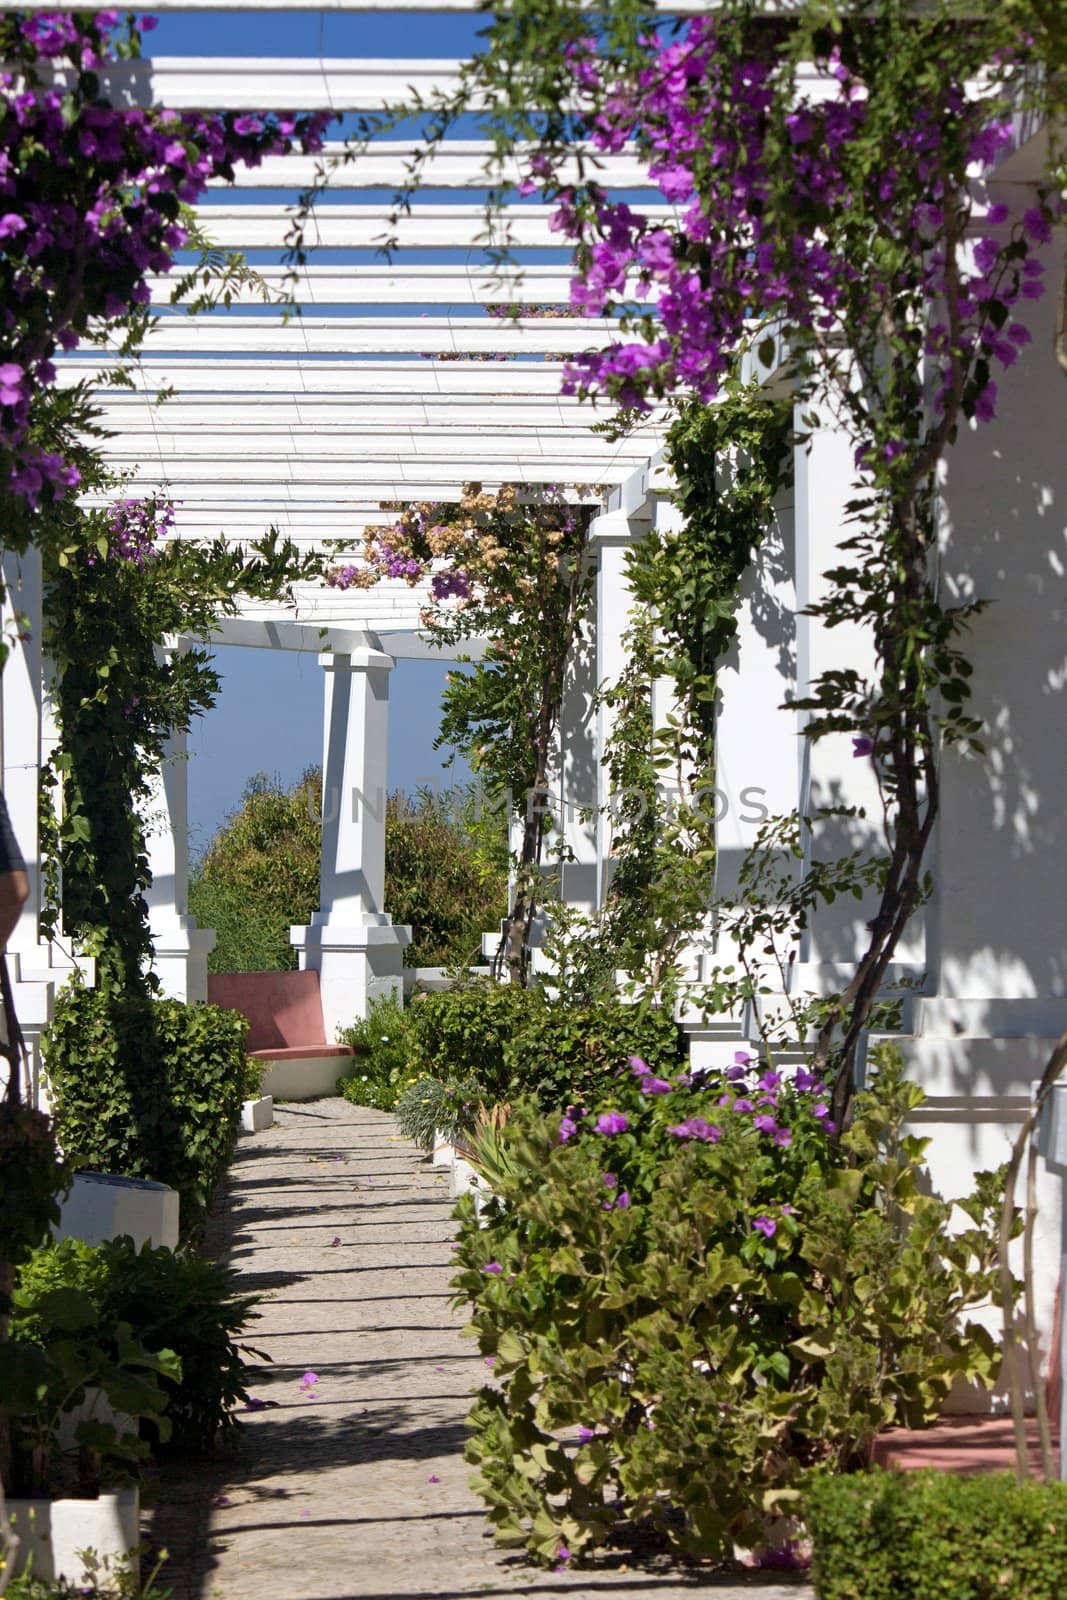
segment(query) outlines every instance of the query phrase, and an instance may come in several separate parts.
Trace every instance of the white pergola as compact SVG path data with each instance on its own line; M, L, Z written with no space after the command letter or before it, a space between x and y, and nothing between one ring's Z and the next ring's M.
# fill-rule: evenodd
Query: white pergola
M152 285L160 317L132 374L133 390L101 392L113 461L129 470L134 491L167 490L177 503L179 534L249 538L273 524L303 545L338 538L357 548L381 501L457 498L465 481L603 485L591 539L596 568L593 625L568 679L554 787L567 847L562 891L578 907L599 907L610 872L605 753L611 716L593 694L625 668L626 551L635 536L676 516L661 459L663 417L615 443L591 431L598 414L559 392L559 358L599 343L611 324L563 317L490 318L480 308L493 304L567 306L568 266L537 197L511 210L519 269L489 272L482 234L485 148L469 133L443 146L388 261L375 251L388 223L382 196L403 178L411 144L388 139L339 169L307 237L312 252L296 286L299 320L247 286L232 307L192 319L168 304L168 284ZM993 727L988 768L948 759L943 774L944 819L932 853L936 894L898 954L897 976L920 982L903 1039L911 1071L926 1087L936 1180L959 1193L975 1166L996 1166L1052 1039L1067 1022L1067 823L1062 805L1062 574L1067 568L1065 388L1051 351L1052 298L1022 308L1035 342L1001 383L997 429L961 434L943 488L946 539L940 566L946 593L998 597L972 630L976 703ZM737 652L721 665L715 777L726 805L717 833L723 887L759 826L745 794L773 813L806 812L826 797L878 811L873 782L844 736L810 745L783 702L828 668L868 660L869 641L808 617L846 521L854 467L848 441L827 421L796 454L795 482L744 586ZM253 647L316 649L324 665L326 785L369 798L324 831L321 907L311 927L294 932L304 961L321 969L327 1025L351 1018L373 994L398 982L403 939L382 902L380 811L389 672L397 658L425 653L418 592L387 583L370 592L299 589L290 607L251 607L218 637ZM203 58L122 63L107 74L108 93L135 103L209 108L365 111L456 83L456 61ZM295 195L313 178L316 163L298 155L271 161L206 197L200 222L217 245L246 249L270 295L282 291L280 259ZM191 925L185 905L184 763L171 762L164 781L170 825L154 838L152 919L163 980L173 994L202 995L206 937ZM37 645L30 643L3 673L3 782L21 842L35 861L37 770L53 736ZM782 987L800 993L834 991L852 974L867 908L822 911L799 942ZM72 956L41 941L32 901L13 941L20 1013L38 1030ZM1021 213L1042 173L1044 132L1022 116L984 196ZM421 12L475 12L475 0L278 0L277 10L409 14L415 42ZM604 185L627 195L644 181L630 151L604 162ZM40 605L33 565L9 563L14 605L32 616ZM714 1018L697 1045L707 1055L745 1037L745 1018ZM692 972L730 957L712 929L692 954ZM208 11L216 0L161 0L156 11ZM65 360L61 382L99 364L95 354ZM274 0L229 0L226 10L269 11ZM695 1L661 7L682 15L714 8ZM1062 230L1047 255L1055 277L1065 242ZM161 387L175 390L165 406L151 404Z
M605 413L560 394L561 359L603 343L613 324L568 316L569 271L545 205L513 207L509 227L517 265L492 269L483 203L489 145L468 138L447 139L425 175L433 203L416 201L397 225L398 250L383 257L390 194L403 182L413 143L384 139L336 168L307 231L308 261L292 282L280 262L299 193L312 183L323 158L276 156L208 193L197 219L211 244L245 253L256 279L239 287L231 306L192 316L171 301L173 277L151 281L155 319L140 358L127 366L131 388L101 387L98 396L110 462L129 477L129 494L164 492L175 501L177 536L250 539L274 526L305 548L340 539L357 554L365 527L388 520L380 502L459 499L464 483L553 485L602 509L594 530L600 611L616 618L581 669L587 679L571 697L562 744L604 739L589 717L590 684L615 670L625 604L621 563L626 544L662 497L651 476L664 434L661 413L619 441L591 431ZM298 586L291 606L253 605L218 629L217 642L317 652L324 671L324 785L343 802L324 826L320 907L310 927L292 931L302 963L319 969L327 1029L365 1010L371 996L398 984L407 930L393 927L383 901L385 764L389 672L398 658L440 654L419 632L425 592L386 582L369 591ZM217 110L375 112L418 91L425 99L459 81L456 60L199 57L116 63L101 76L105 93L117 103ZM178 748L160 779L150 901L158 973L166 991L186 999L205 999L210 931L197 929L187 910L186 764ZM40 661L31 654L4 678L5 747L4 786L27 857L36 862L35 771L52 735ZM47 1018L52 990L72 967L71 954L38 943L36 889L15 941L20 1008L35 1033ZM599 899L606 853L603 824L578 821L578 806L601 801L602 776L588 753L567 825L575 856L570 885L590 907ZM648 186L632 151L601 162L600 180L618 193ZM32 615L40 606L31 562L13 574L13 604ZM472 11L472 3L348 4L345 11ZM60 383L100 371L99 350L63 358ZM491 316L485 307L541 307L537 316ZM164 1L158 11L207 10ZM286 314L290 294L301 314Z

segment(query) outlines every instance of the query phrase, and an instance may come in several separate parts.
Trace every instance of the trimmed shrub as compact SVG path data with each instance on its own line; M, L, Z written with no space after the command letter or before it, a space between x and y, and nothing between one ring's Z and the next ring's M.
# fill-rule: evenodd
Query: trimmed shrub
M632 1004L610 998L582 1006L547 997L541 990L487 980L475 980L427 997L415 1008L422 1065L427 1072L446 1081L476 1079L489 1102L506 1101L525 1093L535 1096L544 1109L559 1108L606 1091L616 1077L627 1073L631 1056L641 1055L653 1071L676 1071L686 1057L684 1039L670 1012L644 1001Z
M769 1518L794 1514L814 1473L866 1463L875 1434L893 1423L921 1424L937 1415L956 1375L991 1381L998 1361L989 1336L962 1318L994 1290L1000 1183L987 1174L967 1208L975 1226L957 1235L946 1229L952 1207L924 1190L923 1142L904 1133L903 1124L924 1097L901 1078L898 1058L884 1052L873 1091L859 1098L853 1128L839 1141L828 1134L826 1097L811 1073L789 1086L778 1073L743 1063L698 1084L637 1069L591 1108L546 1117L529 1101L516 1108L500 1136L507 1160L493 1170L498 1193L477 1219L469 1196L462 1199L457 1299L467 1302L482 1355L494 1358L493 1381L475 1400L467 1454L499 1539L551 1565L564 1545L575 1557L628 1525L645 1526L681 1555L723 1560L736 1546L763 1547Z
M145 1247L138 1252L127 1237L94 1246L72 1239L40 1248L18 1271L11 1323L11 1337L46 1348L54 1334L50 1320L50 1296L57 1290L75 1290L88 1298L98 1314L93 1337L105 1341L120 1323L128 1323L139 1343L152 1354L168 1349L180 1358L181 1377L161 1376L159 1381L168 1399L166 1414L171 1432L166 1442L148 1425L154 1449L162 1445L175 1454L203 1454L236 1426L235 1407L246 1398L251 1369L244 1357L260 1354L237 1342L250 1321L257 1317L255 1295L240 1291L237 1272L191 1252Z
M607 1092L615 1079L626 1075L632 1058L641 1058L652 1073L677 1073L687 1058L687 1043L671 1012L644 1000L632 1004L616 999L605 999L580 1006L559 999L528 1008L513 1038L506 1044L507 1095L533 1094L545 1111L594 1099Z
M42 1044L57 1137L70 1168L159 1181L180 1193L183 1232L188 1233L200 1223L232 1152L242 1104L254 1079L245 1049L248 1021L233 1011L74 985L62 991Z
M450 990L427 995L411 1010L417 1027L422 1070L445 1081L478 1080L490 1101L509 1099L514 1044L532 1019L541 1017L548 1004L541 991L488 979L475 979L459 984Z
M933 1471L899 1473L877 1472L821 1481L812 1486L807 1505L807 1519L814 1546L814 1581L819 1600L1062 1600L1067 1591L1067 1484L1021 1483L1009 1475L963 1476Z

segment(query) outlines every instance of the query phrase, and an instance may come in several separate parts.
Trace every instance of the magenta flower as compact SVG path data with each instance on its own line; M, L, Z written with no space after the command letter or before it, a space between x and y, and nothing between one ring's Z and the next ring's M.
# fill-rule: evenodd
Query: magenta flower
M589 1442L598 1436L596 1430L590 1428L584 1425L580 1425L578 1431L579 1442L583 1444Z
M596 1125L596 1131L607 1137L613 1137L628 1130L628 1119L625 1114L616 1112L608 1112L598 1117Z
M777 1124L775 1118L768 1114L757 1115L753 1119L753 1125L758 1131L768 1133L775 1133L777 1130Z
M617 1187L617 1178L615 1174L607 1172L603 1174L602 1179L604 1186L610 1189Z
M736 1113L744 1115L752 1113L755 1108L753 1102L747 1098L743 1097L734 1101L733 1108Z
M615 1204L615 1209L628 1209L630 1206L630 1197L627 1191L621 1191L618 1195Z
M801 1067L797 1069L794 1081L796 1089L800 1092L809 1092L819 1087L821 1082L818 1076L805 1068Z
M564 1116L561 1120L558 1137L558 1144L566 1144L574 1135L577 1131L577 1123L568 1116Z
M792 1142L792 1134L790 1130L786 1128L778 1128L774 1135L774 1142L778 1147L786 1148L790 1146Z
M710 1124L700 1117L695 1116L687 1119L682 1123L669 1128L667 1131L676 1137L696 1140L700 1142L717 1143L721 1137L721 1129L715 1125Z
M642 1079L640 1086L641 1092L647 1095L656 1095L670 1093L673 1087L671 1083L658 1077L649 1076Z
M856 758L866 757L872 754L874 749L874 741L868 736L854 736L852 740L853 746L853 756Z
M489 1275L500 1275L503 1271L502 1265L494 1261L483 1266L482 1273Z
M1050 243L1052 236L1051 226L1047 214L1040 207L1031 207L1024 212L1023 221L1023 226L1026 233L1031 239L1040 244Z
M300 1381L303 1388L310 1388L317 1384L319 1380L317 1374L311 1371L305 1372Z
M776 1221L772 1218L766 1215L761 1215L755 1219L753 1226L754 1230L760 1231L769 1239L775 1235L777 1227Z
M433 1484L441 1482L439 1476L435 1474L430 1474L427 1480L428 1482Z
M631 1073L635 1076L641 1077L649 1074L650 1070L645 1061L640 1057L635 1055L628 1058Z

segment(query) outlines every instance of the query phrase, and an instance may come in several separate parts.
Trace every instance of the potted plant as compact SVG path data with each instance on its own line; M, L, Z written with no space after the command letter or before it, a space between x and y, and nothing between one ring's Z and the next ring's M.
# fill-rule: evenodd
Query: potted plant
M180 1363L172 1351L146 1352L126 1322L100 1327L97 1310L88 1296L73 1288L58 1288L43 1298L37 1309L49 1322L46 1345L8 1339L0 1345L0 1391L4 1394L8 1425L8 1461L5 1479L7 1517L20 1545L14 1557L14 1571L30 1566L37 1577L83 1584L89 1575L81 1552L92 1551L97 1558L133 1559L138 1543L138 1471L149 1450L137 1432L142 1419L150 1419L160 1438L170 1431L159 1377L180 1378Z

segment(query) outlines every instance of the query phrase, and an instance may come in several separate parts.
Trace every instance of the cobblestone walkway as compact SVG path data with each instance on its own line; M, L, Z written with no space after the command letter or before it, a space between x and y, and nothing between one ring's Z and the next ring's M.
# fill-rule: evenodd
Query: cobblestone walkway
M602 1593L617 1600L680 1600L698 1590L729 1600L811 1600L811 1588L795 1582L714 1578L621 1566L571 1574L539 1573L494 1548L466 1478L463 1418L486 1370L449 1308L451 1205L444 1180L397 1134L391 1117L333 1099L279 1108L273 1129L240 1141L225 1205L213 1228L208 1247L239 1268L247 1285L269 1295L251 1341L273 1358L254 1394L265 1406L249 1415L233 1459L162 1478L150 1536L172 1553L162 1578L179 1600L384 1600L404 1596L433 1600L483 1594L501 1600L532 1594L548 1600Z

